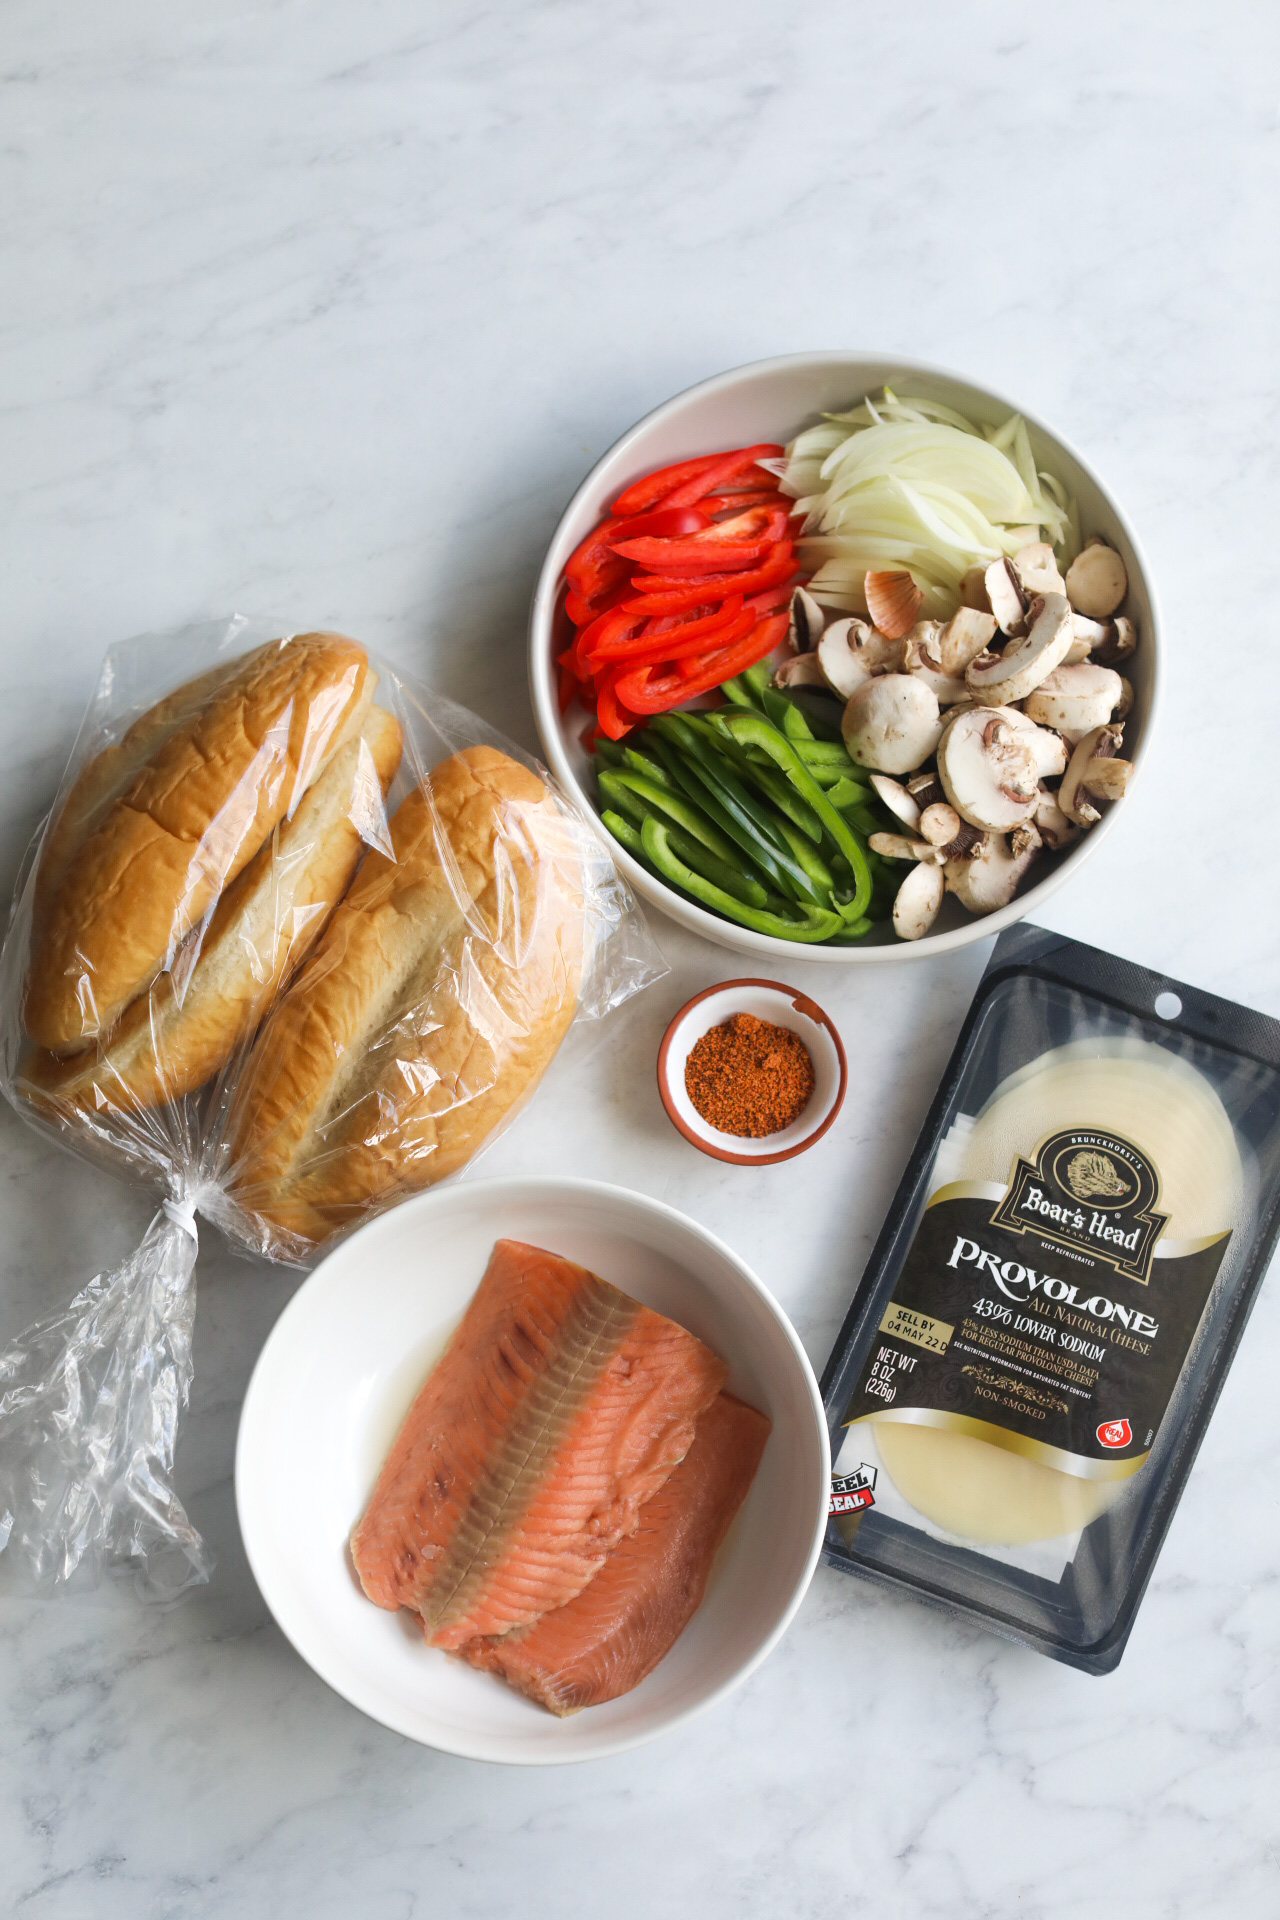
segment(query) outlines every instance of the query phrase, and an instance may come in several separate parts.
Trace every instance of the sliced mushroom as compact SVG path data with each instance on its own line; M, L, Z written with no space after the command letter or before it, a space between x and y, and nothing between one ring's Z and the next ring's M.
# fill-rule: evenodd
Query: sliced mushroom
M1127 718L1132 709L1134 700L1134 692L1131 682L1126 678L1120 675L1121 694L1113 713L1112 717L1117 723L1122 722Z
M1045 846L1052 851L1059 851L1079 836L1082 829L1061 810L1055 794L1042 787L1034 819L1034 824Z
M1020 850L1016 854L1003 834L988 834L968 857L948 862L944 869L944 883L968 910L976 914L986 914L1010 903L1022 878L1040 851L1039 835L1028 825L1020 831Z
M996 630L996 622L992 613L965 605L938 633L936 650L945 674L962 677L971 660L988 648Z
M972 857L986 837L986 833L961 820L956 837L940 850L944 864L951 861Z
M914 833L918 827L920 818L920 806L907 789L887 775L872 773L869 778L869 783L882 803L905 825Z
M943 667L939 650L939 641L942 630L941 623L933 621L918 622L902 643L902 670L921 678L931 687L941 705L955 704L969 698L969 690L963 678L948 674Z
M944 879L941 866L923 863L913 868L903 881L895 897L892 913L894 930L902 940L917 940L927 933L937 917L944 895Z
M871 665L856 648L856 630L871 631L864 622L854 619L846 619L833 623L824 633L817 646L816 657L820 671L827 685L836 693L846 700L871 677Z
M792 595L788 631L788 644L792 654L807 654L816 648L824 632L825 616L822 608L803 587L797 587Z
M897 860L941 864L941 853L929 842L887 832L877 832L869 835L868 844L872 851L883 858Z
M945 849L958 838L962 824L959 816L951 806L944 802L934 802L924 809L920 816L919 829L921 838L937 848Z
M918 807L922 809L936 801L941 801L946 798L936 771L930 770L914 775L907 783L907 791ZM956 709L948 717L948 724L955 717Z
M873 674L899 670L902 656L902 640L891 639L860 618L854 617L837 621L827 628L818 644L817 657L828 686L847 700Z
M1001 630L1011 638L1026 633L1029 598L1024 592L1016 572L1008 558L1001 557L986 568L984 581L990 608Z
M1030 629L1024 637L1011 642L1001 655L989 652L978 655L966 669L966 681L974 698L992 705L1009 705L1023 699L1063 661L1072 641L1071 612L1064 596L1050 593L1032 604Z
M1117 552L1095 537L1072 562L1066 578L1066 594L1074 610L1093 620L1105 620L1115 613L1124 599L1128 583L1124 563Z
M779 687L812 686L826 688L828 683L824 675L816 652L802 652L791 655L782 661L773 673L774 684Z
M1025 699L1024 712L1032 721L1057 730L1073 746L1086 733L1108 721L1121 697L1124 682L1113 670L1086 661L1075 665L1063 664L1057 668Z
M972 826L1004 832L1034 816L1040 779L1031 744L1022 735L1023 716L1007 709L978 707L964 711L946 727L938 748L938 772L949 803Z
M1125 616L1120 616L1108 623L1106 639L1094 647L1092 658L1099 664L1114 666L1131 655L1136 648L1137 632L1133 621Z
M1071 820L1082 826L1090 826L1101 818L1101 803L1119 798L1126 789L1132 769L1131 763L1117 757L1123 734L1123 727L1105 724L1087 734L1077 743L1058 791L1058 804Z
M962 608L990 613L990 604L985 582L986 565L976 564L965 571L959 583L959 593Z
M1017 550L1013 558L1013 564L1024 592L1029 596L1043 595L1051 592L1065 595L1065 584L1057 566L1052 547L1047 542L1037 540Z
M893 672L867 680L849 699L842 721L843 738L853 760L862 766L894 775L917 770L935 750L942 730L938 703L931 689L916 677Z
M1094 622L1073 613L1072 618L1073 639L1062 664L1069 665L1077 664L1089 658L1094 646L1103 644L1111 631L1110 623Z
M1060 777L1065 772L1069 757L1068 747L1061 733L1055 729L1037 724L1024 711L1010 708L1012 725L1017 735L1030 750L1040 780Z

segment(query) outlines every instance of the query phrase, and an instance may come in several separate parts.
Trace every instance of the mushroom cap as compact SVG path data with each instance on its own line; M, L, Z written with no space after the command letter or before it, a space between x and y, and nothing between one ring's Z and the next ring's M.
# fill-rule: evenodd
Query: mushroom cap
M811 686L826 688L828 684L822 672L816 652L806 651L789 655L776 668L773 678L776 687Z
M1067 744L1058 730L1037 723L1024 710L1010 709L1011 721L1015 731L1031 751L1039 779L1056 778L1064 773L1069 759Z
M902 882L895 897L892 914L894 930L902 940L920 939L931 927L941 906L944 894L944 879L941 866L923 863L915 866Z
M1137 642L1137 632L1134 622L1126 616L1118 616L1105 625L1105 638L1094 646L1094 658L1097 663L1111 666L1126 658L1134 652Z
M960 609L940 630L936 650L945 673L957 677L963 676L971 660L987 649L996 632L996 620L990 612L963 605Z
M1064 595L1052 593L1033 603L1031 624L1024 637L1013 640L1000 655L988 653L977 656L966 669L966 681L975 698L1004 706L1026 698L1048 674L1061 664L1073 641L1071 610Z
M803 587L796 587L791 599L788 632L788 643L792 653L801 654L812 651L817 645L824 631L825 617L823 609Z
M1066 595L1073 609L1091 619L1102 621L1110 618L1121 605L1127 590L1127 573L1122 559L1114 549L1095 539L1072 562L1066 577Z
M970 609L990 613L990 604L985 582L986 567L980 563L969 567L962 576L959 585L959 591L962 609Z
M817 658L827 685L846 700L873 674L898 670L901 664L903 642L888 637L857 616L835 621L823 634L817 646Z
M1059 665L1026 699L1023 710L1030 719L1057 730L1074 746L1082 735L1105 723L1111 716L1122 696L1123 684L1120 675L1111 669L1088 662Z
M940 864L940 857L934 845L926 840L913 839L906 836L885 832L874 832L869 836L868 844L872 851L882 858L897 860Z
M1002 556L987 567L984 577L984 583L990 608L1000 628L1006 635L1015 636L1025 632L1028 600L1011 562Z
M1034 818L1034 824L1045 846L1052 851L1061 850L1079 836L1081 828L1063 812L1057 802L1057 795L1042 787L1040 798Z
M918 677L891 672L867 680L849 699L842 721L842 733L850 755L857 764L883 773L900 774L917 770L936 749L942 728L938 702L932 690Z
M1126 789L1132 769L1130 763L1116 757L1123 737L1123 727L1115 725L1101 725L1082 737L1076 745L1058 791L1058 805L1069 818L1079 826L1091 826L1102 816L1098 802L1119 798Z
M968 910L976 914L986 914L1010 903L1022 878L1041 850L1034 829L1024 830L1023 850L1014 854L1004 834L991 834L965 858L948 862L944 870L944 884Z
M1053 592L1065 595L1065 584L1057 565L1051 544L1038 540L1024 546L1014 554L1013 564L1025 593L1033 596Z
M918 827L920 816L920 806L907 789L889 776L873 772L869 778L869 783L882 803L913 833Z
M970 697L965 680L945 671L940 654L940 637L943 630L942 623L934 621L919 621L902 643L902 671L918 676L931 687L941 705L955 704Z
M847 700L871 675L870 663L859 655L855 643L855 628L865 627L865 623L850 618L833 623L823 634L817 645L816 658L822 677L831 690Z
M946 727L938 747L938 771L947 799L961 818L977 828L1005 832L1033 817L1040 783L1033 746L1024 735L1024 716L1002 707L963 709Z
M950 846L959 835L961 824L960 817L954 808L944 802L934 802L924 809L919 818L919 831L921 838L935 847L944 848Z

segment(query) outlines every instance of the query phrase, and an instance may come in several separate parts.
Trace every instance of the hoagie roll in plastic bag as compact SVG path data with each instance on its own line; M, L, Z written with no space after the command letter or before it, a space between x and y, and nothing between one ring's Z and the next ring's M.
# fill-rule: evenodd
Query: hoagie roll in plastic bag
M307 1261L372 1214L464 1167L530 1098L574 1020L598 1018L665 969L599 837L532 761L463 710L418 688L342 634L286 632L236 619L129 643L109 656L58 794L19 879L0 963L3 1089L20 1114L70 1148L155 1188L163 1203L138 1252L0 1355L0 1557L49 1586L95 1581L110 1564L132 1564L145 1590L167 1594L208 1575L209 1557L169 1485L177 1427L189 1386L198 1211L241 1244L277 1259Z

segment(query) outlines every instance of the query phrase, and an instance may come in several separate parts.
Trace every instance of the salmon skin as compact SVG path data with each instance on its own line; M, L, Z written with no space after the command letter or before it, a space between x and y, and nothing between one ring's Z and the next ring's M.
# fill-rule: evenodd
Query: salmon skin
M460 1657L473 1666L494 1673L560 1717L622 1696L641 1682L669 1650L702 1601L713 1558L751 1484L772 1426L765 1415L722 1392L699 1420L692 1445L681 1463L641 1510L638 1529L614 1548L594 1580L567 1604L504 1636L476 1638L460 1646Z
M499 1240L466 1315L400 1428L350 1546L365 1594L383 1608L415 1607L422 1615L430 1643L452 1651L478 1635L501 1635L565 1604L583 1589L688 1451L699 1415L715 1400L727 1373L724 1363L690 1333L573 1263L530 1245Z

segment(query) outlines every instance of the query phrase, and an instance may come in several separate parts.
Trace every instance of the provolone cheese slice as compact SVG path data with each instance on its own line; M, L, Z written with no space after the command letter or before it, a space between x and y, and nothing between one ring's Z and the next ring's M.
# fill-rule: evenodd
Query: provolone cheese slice
M1105 1128L1143 1150L1160 1174L1159 1210L1169 1216L1163 1239L1170 1243L1224 1232L1237 1225L1243 1210L1244 1174L1234 1130L1219 1097L1201 1073L1163 1047L1134 1038L1080 1040L1048 1052L1001 1083L978 1117L946 1179L1008 1183L1018 1154L1032 1159L1039 1141L1071 1126ZM887 1472L904 1498L937 1527L974 1543L1014 1546L1076 1532L1106 1510L1124 1490L1127 1481L1093 1481L1055 1470L972 1436L874 1417L876 1443Z

